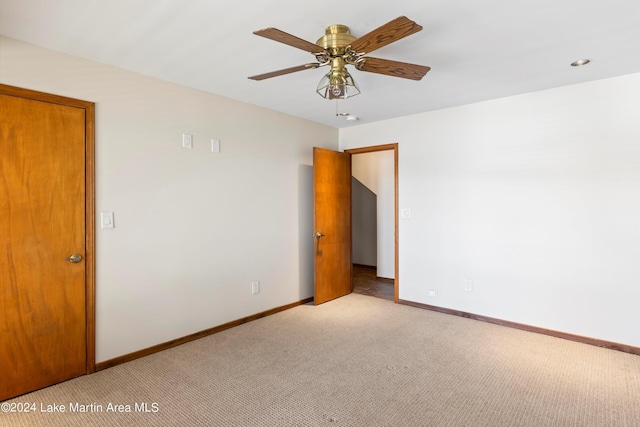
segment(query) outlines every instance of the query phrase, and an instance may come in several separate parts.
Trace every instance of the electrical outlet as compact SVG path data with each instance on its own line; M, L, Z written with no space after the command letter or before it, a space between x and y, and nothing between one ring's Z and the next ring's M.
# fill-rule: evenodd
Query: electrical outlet
M260 292L260 282L258 281L255 281L251 282L251 290L252 294L256 294Z
M431 297L437 297L438 295L438 291L433 289L429 289L428 292L428 296Z
M468 292L472 292L473 290L473 281L468 279L465 279L464 282L464 290Z

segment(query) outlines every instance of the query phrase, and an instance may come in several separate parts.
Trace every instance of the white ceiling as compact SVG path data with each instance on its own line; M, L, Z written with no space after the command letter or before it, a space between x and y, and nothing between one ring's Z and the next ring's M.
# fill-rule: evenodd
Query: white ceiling
M342 127L610 77L640 72L640 2L636 0L351 0L329 0L312 2L293 0L0 0L0 34L31 43L275 110L335 127ZM329 24L346 24L356 38L403 14L424 27L422 31L377 50L372 56L430 66L432 70L419 82L350 69L363 94L339 103L339 110L361 118L355 123L336 116L336 102L325 100L315 93L316 84L328 68L307 70L262 81L252 81L246 77L315 61L310 53L251 34L255 30L274 27L311 42L316 42ZM593 63L582 67L569 67L571 61L589 57Z

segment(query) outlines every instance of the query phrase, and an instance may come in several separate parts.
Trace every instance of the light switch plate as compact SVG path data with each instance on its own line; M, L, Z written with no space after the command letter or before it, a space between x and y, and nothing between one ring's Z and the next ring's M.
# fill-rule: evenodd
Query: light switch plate
M219 153L220 151L220 140L216 139L211 139L211 151L214 153Z
M182 148L186 148L189 149L193 148L193 135L189 134L183 134L182 137Z
M101 224L101 228L104 229L110 228L114 228L114 219L113 212L100 212Z

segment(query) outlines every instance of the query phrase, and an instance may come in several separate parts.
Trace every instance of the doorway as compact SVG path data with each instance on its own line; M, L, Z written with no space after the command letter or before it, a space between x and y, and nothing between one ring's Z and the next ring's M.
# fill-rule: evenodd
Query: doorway
M353 278L353 287L360 286L359 293L390 299L397 303L399 298L398 255L398 143L344 150L348 153L352 156L352 164L356 155L388 151L392 152L392 170L393 180L392 187L389 191L391 200L382 200L383 204L392 203L393 213L388 215L378 215L376 221L382 222L389 221L393 229L388 238L394 243L378 245L378 251L394 251L390 256L393 262L393 266L383 265L385 258L385 253L378 254L376 264L382 268L381 274L377 274L375 270L366 265L360 265L354 257ZM378 238L384 242L384 236L378 231ZM391 282L393 287L391 299L389 290ZM393 279L384 278L390 276L389 271L393 272ZM385 173L379 171L372 173Z
M314 303L318 305L353 292L351 252L352 236L351 194L352 186L351 159L353 154L369 153L389 150L393 152L393 219L394 299L395 304L399 302L398 247L398 143L352 149L340 152L318 147L313 148L314 243Z
M3 315L0 319L0 365L4 374L0 387L0 401L95 371L95 355L94 166L94 103L4 85L0 85L1 136L0 183L0 246L0 306Z

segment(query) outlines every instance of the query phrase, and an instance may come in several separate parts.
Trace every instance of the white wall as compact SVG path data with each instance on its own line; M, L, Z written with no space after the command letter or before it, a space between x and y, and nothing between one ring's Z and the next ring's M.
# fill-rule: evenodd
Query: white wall
M341 149L399 141L399 186L400 208L411 208L412 218L400 221L400 298L640 347L640 180L640 74L635 74L353 127L340 131ZM473 292L464 291L464 279L473 280ZM437 297L428 296L428 289L438 290Z
M352 155L352 175L374 192L377 196L377 276L387 278L395 278L395 229L394 206L394 151L379 151L377 152L365 153Z
M5 38L0 38L0 83L96 102L96 211L115 211L115 229L97 231L97 362L104 361L313 295L312 184L312 146L337 149L338 130L126 71L47 50ZM181 149L181 133L193 133L194 149ZM210 153L209 139L221 139L221 154ZM251 296L250 282L259 279L262 292Z

